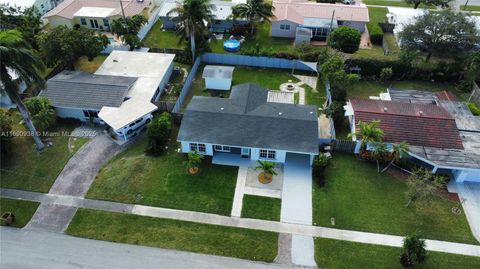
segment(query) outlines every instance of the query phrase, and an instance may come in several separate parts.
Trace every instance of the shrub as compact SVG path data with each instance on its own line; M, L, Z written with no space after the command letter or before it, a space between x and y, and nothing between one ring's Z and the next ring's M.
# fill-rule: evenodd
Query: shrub
M152 122L148 125L147 130L147 137L148 141L146 149L146 153L151 155L156 156L163 154L171 132L172 128L172 117L169 113L165 112L159 116L153 118Z
M382 68L380 74L380 80L384 81L385 82L391 79L393 72L392 68L390 67L384 67L386 68Z
M371 42L374 44L378 45L382 45L383 41L383 31L380 26L379 23L383 22L385 19L388 12L388 8L373 7L369 7L369 11L370 19L369 23L367 23L367 27L370 37Z
M411 235L413 236L408 236L404 239L403 246L404 251L400 258L400 263L405 267L410 267L417 263L421 263L426 259L427 255L425 240L418 235Z
M361 34L358 30L345 26L341 26L333 31L329 36L327 42L330 46L343 52L348 53L353 53L357 51L359 47L361 38Z
M55 111L48 98L44 97L32 97L25 100L25 105L29 111L34 125L37 131L42 132L54 126L56 122L56 115Z
M314 159L313 164L312 175L315 180L316 180L318 185L322 187L325 185L325 178L324 173L325 169L328 165L331 158L324 153L321 153Z
M473 115L478 116L480 116L480 109L476 104L472 102L469 102L467 103L469 108Z

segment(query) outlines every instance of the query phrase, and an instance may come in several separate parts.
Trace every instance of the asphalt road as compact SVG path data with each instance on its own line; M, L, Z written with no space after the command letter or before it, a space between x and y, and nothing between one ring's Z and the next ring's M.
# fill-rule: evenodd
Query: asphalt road
M83 268L104 269L108 268L123 269L139 268L146 269L160 269L164 268L173 269L190 269L195 268L204 269L245 269L273 269L288 268L275 264L267 264L231 258L198 254L193 253L108 242L78 238L58 233L47 232L39 230L18 229L7 227L0 227L0 268L33 269L76 269Z

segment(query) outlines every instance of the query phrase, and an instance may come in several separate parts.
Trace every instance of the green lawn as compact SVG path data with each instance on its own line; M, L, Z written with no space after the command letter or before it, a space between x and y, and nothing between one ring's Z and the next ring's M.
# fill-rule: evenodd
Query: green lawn
M76 62L74 65L75 70L77 70L91 73L95 73L97 70L103 63L108 56L109 55L100 55L96 57L91 61L88 61L88 58L85 56L80 57Z
M88 139L82 138L72 141L76 147L68 149L68 143L70 138L67 136L57 136L49 137L54 145L46 148L41 154L37 152L32 138L28 136L19 136L13 138L11 142L11 149L8 158L2 158L2 163L0 173L1 178L0 185L3 188L11 188L29 191L48 192L51 186L67 162L82 145L88 141ZM74 127L73 125L58 124L53 132L72 131ZM24 126L17 123L14 127L15 130L25 130ZM21 122L18 113L15 117L15 123Z
M363 3L367 5L375 5L388 6L405 7L409 7L413 8L415 6L412 4L410 4L403 1L398 1L378 0L363 0ZM418 7L418 8L429 9L435 9L435 7L422 4L421 3Z
M203 224L173 220L155 218L125 214L105 212L85 209L79 209L66 231L67 234L94 239L172 249L216 255L228 256L259 261L272 262L277 253L278 234L272 232Z
M258 68L242 66L236 66L233 73L232 86L235 85L245 83L254 83L272 90L278 90L281 84L288 82L288 80L292 80L294 82L298 82L298 79L291 75L291 70L283 69ZM204 82L202 78L202 74L204 66L200 66L183 104L182 110L185 108L193 97L194 96L216 96L221 95L225 97L229 97L229 92L220 91L206 91ZM312 98L312 102L316 102Z
M422 91L429 91L433 92L446 90L451 91L461 100L465 99L465 94L458 91L453 83L440 82L422 81L394 81L385 83L377 81L372 81L362 80L355 83L347 90L347 94L349 98L367 98L370 96L378 96L380 92L385 92L390 85L398 89L410 89Z
M461 5L460 8L461 10L472 11L480 11L480 6L467 5L466 9L464 5Z
M281 200L276 198L263 197L259 196L248 195L244 195L243 200L242 210L241 217L244 218L249 218L269 220L276 221L280 221Z
M181 49L185 49L186 43L179 43L180 37L173 31L162 31L162 21L158 20L154 26L152 27L150 31L145 38L143 42L145 47L156 48L164 48Z
M406 201L405 194L407 187L405 183L392 177L388 173L378 174L374 165L367 162L357 160L353 154L347 154L335 153L326 173L326 187L320 188L314 183L313 198L313 221L315 225L332 227L330 219L335 218L335 228L400 235L404 235L418 231L427 238L441 240L476 244L480 244L472 235L465 216L452 214L451 209L459 204L440 198L436 198L427 205L415 204L409 209L404 206Z
M0 214L7 212L11 212L15 215L15 219L11 226L21 228L25 226L29 221L37 209L40 203L35 202L5 198L1 197L0 200ZM3 221L2 224L3 226Z
M326 268L330 269L337 268L350 269L362 268L377 269L386 268L393 269L397 268L399 269L403 268L399 262L399 257L403 249L399 248L343 241L321 238L315 238L315 257L317 264L320 268ZM480 268L480 258L476 257L450 254L437 252L428 252L428 256L424 263L416 265L414 268L429 269L449 269L453 268L458 269Z
M176 152L180 145L176 141L178 129L176 127L171 136L168 150L164 155L157 157L145 156L144 151L147 141L145 139L118 155L110 161L101 169L89 190L87 198L100 199L178 209L198 211L227 215L231 212L238 168L236 167L213 165L210 160L205 159L198 174L189 176L185 162L187 155Z

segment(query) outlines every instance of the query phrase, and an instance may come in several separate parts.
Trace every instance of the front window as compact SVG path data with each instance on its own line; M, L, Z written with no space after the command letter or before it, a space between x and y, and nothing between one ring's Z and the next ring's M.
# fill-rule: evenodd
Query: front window
M275 160L276 158L276 151L272 150L268 150L262 149L260 151L260 158L265 159Z
M86 25L87 23L85 18L81 18L80 20L82 25Z
M88 118L98 118L98 111L90 110L83 110L84 116Z
M229 146L215 145L214 146L215 151L224 152L230 152L230 150L231 150Z
M104 26L109 27L109 23L108 19L103 19L103 22Z
M280 25L280 29L285 30L290 30L290 25L286 25L282 24Z
M205 144L194 143L190 143L190 151L193 152L205 153L206 152L206 148Z

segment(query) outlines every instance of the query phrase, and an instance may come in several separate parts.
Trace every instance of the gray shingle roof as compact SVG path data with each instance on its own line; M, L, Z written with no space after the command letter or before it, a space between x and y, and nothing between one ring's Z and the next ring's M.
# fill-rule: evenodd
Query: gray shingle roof
M228 79L232 79L234 68L233 66L224 66L212 65L208 65L204 67L204 70L202 74L202 78L215 78Z
M48 80L46 89L39 94L50 99L54 107L76 108L85 109L94 109L99 110L104 106L119 107L122 103L129 89L136 80L136 78L128 77L97 75L83 72L73 71L65 71Z
M268 90L254 84L241 84L233 87L230 98L217 98L201 96L195 96L187 107L182 122L178 137L178 141L186 141L228 145L232 146L262 148L318 154L318 123L316 107L300 105L267 102Z

